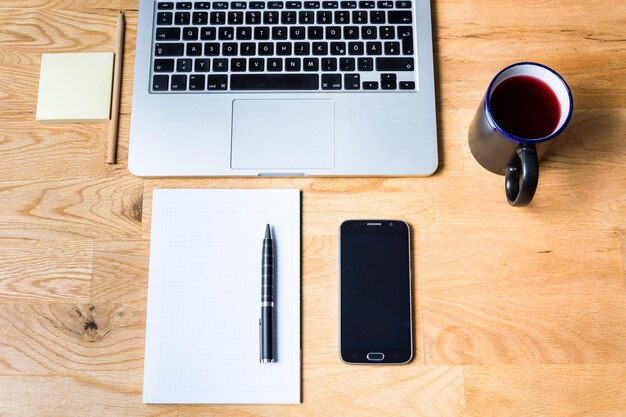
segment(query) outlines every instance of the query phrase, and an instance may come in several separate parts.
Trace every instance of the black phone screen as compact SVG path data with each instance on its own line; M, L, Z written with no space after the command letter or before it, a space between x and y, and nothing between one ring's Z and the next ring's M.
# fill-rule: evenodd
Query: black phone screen
M347 362L365 363L376 362L404 363L411 359L412 352L411 317L411 290L410 267L409 230L405 223L400 221L349 221L342 224L340 249L341 277L340 292L341 314L341 357Z

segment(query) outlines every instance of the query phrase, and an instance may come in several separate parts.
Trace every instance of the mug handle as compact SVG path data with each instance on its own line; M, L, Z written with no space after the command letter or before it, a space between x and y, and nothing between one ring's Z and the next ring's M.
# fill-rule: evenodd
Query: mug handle
M505 168L505 191L508 202L511 206L520 207L528 205L531 201L536 191L539 174L538 159L536 149L534 145L522 145L516 150L517 156L511 165Z

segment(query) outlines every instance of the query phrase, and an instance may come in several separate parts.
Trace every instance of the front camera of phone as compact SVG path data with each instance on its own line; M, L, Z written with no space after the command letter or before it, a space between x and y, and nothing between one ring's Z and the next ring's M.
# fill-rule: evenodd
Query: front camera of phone
M393 225L393 222L389 222L389 226L392 227L393 227L394 223Z

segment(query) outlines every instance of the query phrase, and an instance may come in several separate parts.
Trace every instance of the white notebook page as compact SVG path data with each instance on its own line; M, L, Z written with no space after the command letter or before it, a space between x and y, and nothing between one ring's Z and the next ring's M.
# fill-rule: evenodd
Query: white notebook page
M301 360L300 349L300 190L218 190L158 189L153 191L153 199L143 400L147 403L300 403L300 377ZM277 362L266 364L259 363L259 328L261 285L261 253L265 227L269 223L272 227L276 261L275 291L277 340L276 349Z

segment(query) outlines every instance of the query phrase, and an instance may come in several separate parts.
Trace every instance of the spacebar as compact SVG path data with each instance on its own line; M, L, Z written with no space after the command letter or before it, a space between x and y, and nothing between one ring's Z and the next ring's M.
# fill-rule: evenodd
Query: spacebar
M319 89L319 74L231 74L230 86L231 90L315 90Z

